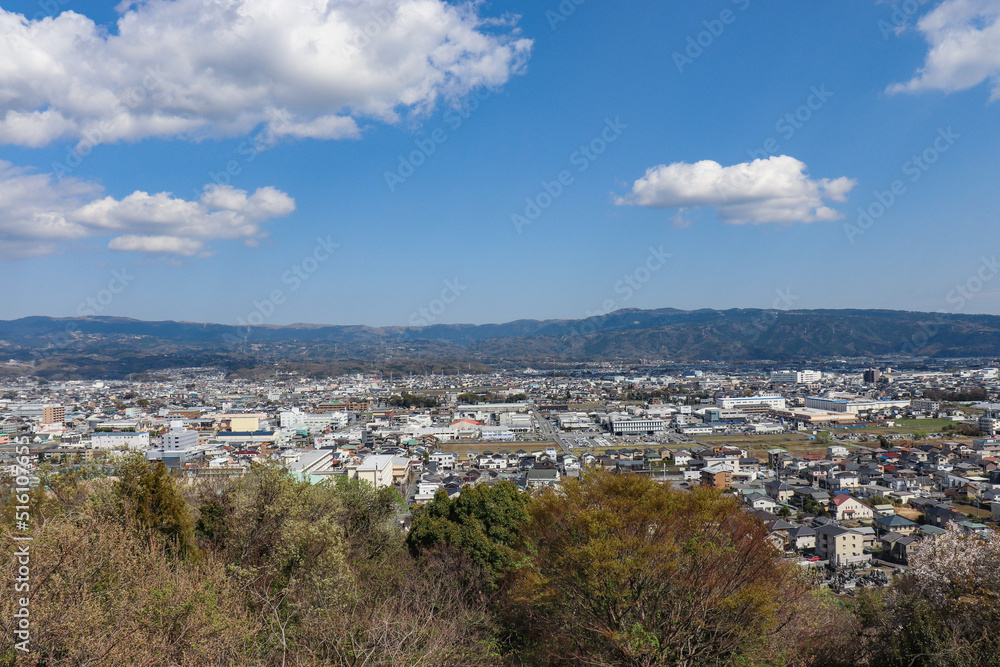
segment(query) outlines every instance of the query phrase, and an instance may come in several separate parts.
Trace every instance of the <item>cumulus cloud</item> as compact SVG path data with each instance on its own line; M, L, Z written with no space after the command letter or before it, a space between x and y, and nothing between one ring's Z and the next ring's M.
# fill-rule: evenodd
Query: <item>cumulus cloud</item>
M857 182L845 177L833 179L812 179L807 176L805 163L788 156L773 156L766 159L724 167L717 162L706 160L692 164L676 163L649 168L643 177L635 181L630 193L615 200L618 205L636 205L654 208L681 208L712 207L722 221L733 224L794 223L833 220L843 216L827 205L825 199L842 202Z
M56 251L62 243L93 237L111 237L108 247L113 250L184 255L208 254L207 244L213 240L236 239L252 244L266 234L262 224L272 219L286 216L295 210L295 201L283 192L272 187L259 188L253 194L228 186L212 184L205 187L203 194L195 201L180 199L166 192L153 194L137 191L121 199L105 196L98 185L71 179L56 180L52 174L35 173L0 160L0 256L8 258L38 256Z
M499 87L524 68L532 42L519 36L514 19L490 19L479 15L480 2L452 3L441 0L148 0L120 3L117 30L109 32L86 17L71 11L37 21L0 9L0 144L43 146L64 138L94 144L151 137L212 138L245 135L263 124L277 137L344 139L360 136L359 119L396 122L401 115L426 113L443 99L456 100L477 87Z
M930 90L949 92L964 90L989 80L992 86L991 101L1000 98L1000 5L994 0L946 0L918 21L915 28L922 33L930 48L923 66L910 81L891 85L888 92L916 92Z

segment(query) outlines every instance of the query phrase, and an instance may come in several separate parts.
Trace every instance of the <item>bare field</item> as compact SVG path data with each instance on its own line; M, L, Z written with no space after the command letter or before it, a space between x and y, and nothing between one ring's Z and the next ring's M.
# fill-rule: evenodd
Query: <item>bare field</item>
M545 447L558 447L554 441L526 442L495 442L463 441L461 442L451 442L438 444L437 448L444 452L450 452L460 454L470 451L477 453L487 451L496 452L502 449L508 451L516 451L520 449L530 452L544 451Z

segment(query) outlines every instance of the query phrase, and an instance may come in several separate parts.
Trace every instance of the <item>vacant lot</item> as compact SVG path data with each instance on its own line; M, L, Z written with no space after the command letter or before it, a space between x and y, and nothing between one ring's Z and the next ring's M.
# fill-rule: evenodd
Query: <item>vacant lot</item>
M747 449L748 455L763 461L768 460L767 451L771 449L780 448L796 454L825 454L827 445L811 439L811 435L793 433L787 434L740 435L702 436L697 440L709 446L720 445L729 445Z
M444 452L450 452L462 455L470 451L478 453L486 451L496 452L502 449L511 452L521 449L530 452L542 451L548 447L557 447L555 442L492 442L464 441L460 442L440 443L437 448Z

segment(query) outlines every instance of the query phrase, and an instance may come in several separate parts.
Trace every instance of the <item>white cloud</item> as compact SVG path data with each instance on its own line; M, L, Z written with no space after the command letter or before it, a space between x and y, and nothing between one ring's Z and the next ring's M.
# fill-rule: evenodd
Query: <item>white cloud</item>
M654 208L712 207L722 221L733 224L791 223L833 220L842 216L823 200L845 201L847 193L856 185L856 181L846 178L812 180L807 176L805 163L788 156L773 156L727 167L708 159L693 164L677 163L649 168L643 178L636 180L629 195L615 199L618 205L637 205Z
M266 235L262 225L270 219L286 216L295 210L295 201L283 192L272 187L259 188L252 195L229 186L207 185L200 199L192 201L177 198L169 193L150 194L138 191L119 200L109 196L102 197L99 185L68 179L58 181L50 174L33 173L0 160L0 257L23 257L43 255L56 251L61 243L92 237L111 237L108 247L113 250L179 254L185 256L208 252L205 245L215 239L240 239L249 244Z
M524 68L532 42L520 37L513 21L480 17L478 2L455 4L439 0L149 0L139 3L121 2L117 31L108 32L88 18L71 11L37 21L0 9L0 143L39 147L61 139L75 139L92 144L155 137L211 138L244 135L265 123L277 137L340 139L360 137L359 119L395 122L401 114L425 114L443 99L457 99L476 88L500 86Z
M200 241L168 236L139 236L129 235L112 239L108 247L113 250L124 251L131 251L154 254L158 253L191 256L196 254L202 250L203 245Z
M949 92L965 90L988 80L992 83L991 100L1000 99L1000 4L995 0L946 0L918 21L916 27L923 35L930 48L923 66L910 81L891 85L888 92L916 92L930 90Z

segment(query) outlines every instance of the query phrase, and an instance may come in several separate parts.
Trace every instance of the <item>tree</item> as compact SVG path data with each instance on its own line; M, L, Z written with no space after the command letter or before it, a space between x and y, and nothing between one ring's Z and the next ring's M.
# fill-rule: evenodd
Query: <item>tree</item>
M945 534L935 539L926 538L913 548L909 558L911 568L907 576L900 580L886 596L870 598L861 610L861 616L866 626L874 628L871 664L877 667L912 665L916 667L946 665L971 666L1000 664L1000 572L995 564L1000 561L1000 533L992 532L987 537L966 534L952 523Z
M470 560L484 569L490 586L494 588L519 558L518 550L524 543L523 532L528 520L528 505L531 498L511 482L501 482L493 485L482 484L472 487L466 486L457 498L451 499L443 489L439 490L432 501L414 513L414 520L406 542L414 554L419 555L435 548L451 547L466 555Z
M114 505L127 525L152 539L162 539L167 550L183 558L196 557L197 553L194 536L194 518L175 481L170 475L162 461L148 461L139 453L124 459L117 467L115 472L116 480L111 488Z
M546 491L532 503L526 566L518 568L508 598L508 611L531 664L623 665L641 667L657 665L738 664L765 650L770 637L790 615L803 589L766 538L766 528L733 499L703 487L690 492L674 491L645 477L594 472L565 483L561 491Z

